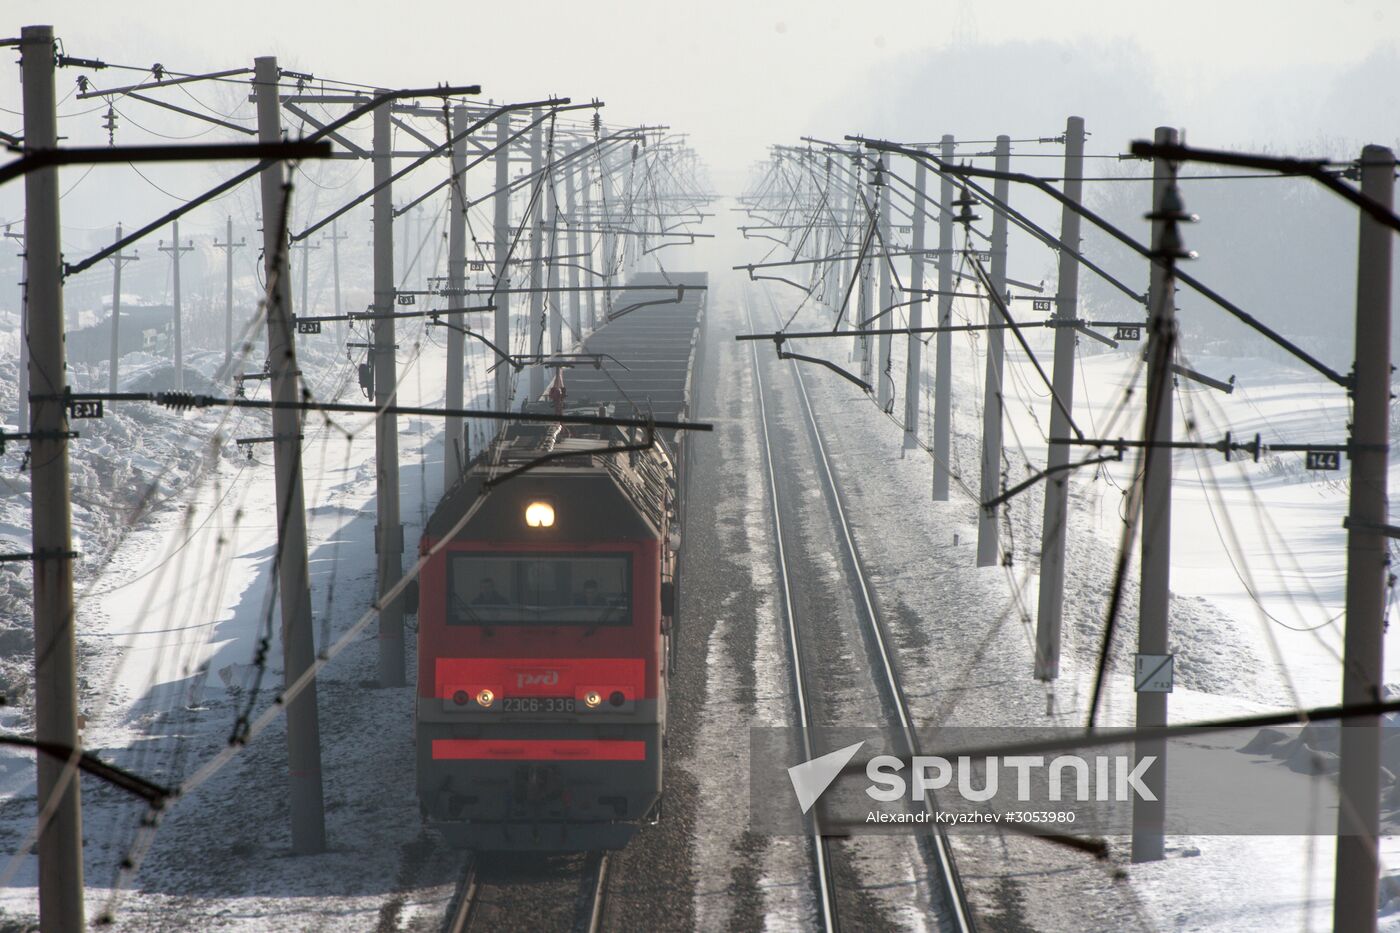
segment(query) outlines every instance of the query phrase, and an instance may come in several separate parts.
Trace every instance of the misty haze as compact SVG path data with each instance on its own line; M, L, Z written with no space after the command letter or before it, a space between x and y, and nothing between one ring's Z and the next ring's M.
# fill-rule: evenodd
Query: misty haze
M1400 649L1391 634L1400 525L1388 513L1400 296L1394 187L1400 143L1400 9L1385 0L1124 4L1108 0L683 3L183 4L16 0L0 37L14 61L0 93L0 600L0 933L115 931L1157 931L1400 931Z

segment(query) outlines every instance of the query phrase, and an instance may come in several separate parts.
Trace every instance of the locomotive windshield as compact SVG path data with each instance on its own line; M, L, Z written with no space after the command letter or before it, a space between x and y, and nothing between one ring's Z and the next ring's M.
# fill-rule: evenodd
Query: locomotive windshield
M630 624L630 561L628 555L578 556L528 554L483 556L458 553L451 556L449 564L448 624L462 626L620 626Z

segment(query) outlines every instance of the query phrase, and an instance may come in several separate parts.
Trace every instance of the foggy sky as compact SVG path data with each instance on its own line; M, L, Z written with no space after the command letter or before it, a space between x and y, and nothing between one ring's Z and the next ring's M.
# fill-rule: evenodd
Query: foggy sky
M824 0L508 2L341 2L192 4L185 0L141 0L119 5L80 0L21 0L4 5L14 34L25 23L52 23L69 54L192 72L248 65L255 55L275 53L285 67L367 84L398 85L480 82L484 98L523 99L554 93L605 99L609 122L664 122L689 133L721 191L736 192L768 144L808 133L831 136L855 130L907 139L939 133L1030 135L1057 132L1070 112L1086 116L1095 144L1116 149L1162 123L1183 125L1196 145L1309 144L1324 135L1393 143L1400 123L1400 7L1389 0L1341 0L1326 14L1302 0L1179 0L1169 7L1109 0L896 0L871 6ZM148 217L150 192L114 185L79 191L65 206L65 222L101 224ZM65 120L62 131L86 142L107 141L98 111ZM20 109L17 67L0 82L0 107ZM20 215L19 189L0 190L0 221ZM97 72L98 84L116 85L134 73ZM77 72L59 71L59 96L66 94ZM0 112L3 129L18 129L19 116ZM123 123L123 142L138 141L135 129ZM148 111L139 119L170 127ZM70 100L64 112L87 109Z

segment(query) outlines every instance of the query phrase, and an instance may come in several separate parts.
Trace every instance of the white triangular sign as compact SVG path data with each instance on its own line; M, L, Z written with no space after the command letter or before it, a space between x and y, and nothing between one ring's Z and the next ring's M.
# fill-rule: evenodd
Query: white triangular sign
M806 814L863 745L862 741L788 768L788 773L803 813Z

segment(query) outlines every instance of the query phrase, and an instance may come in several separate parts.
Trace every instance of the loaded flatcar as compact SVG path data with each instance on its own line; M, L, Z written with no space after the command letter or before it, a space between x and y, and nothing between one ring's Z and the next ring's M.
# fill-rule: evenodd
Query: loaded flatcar
M675 617L684 438L658 430L650 447L643 443L646 430L538 422L511 422L448 491L429 521L420 548L426 553L441 545L421 570L416 730L418 789L423 817L453 845L481 849L620 849L642 824L657 817L661 799L670 641ZM629 416L648 411L657 419L681 419L687 414L704 292L689 292L680 303L641 307L600 328L582 348L610 369L606 378L585 362L555 383L552 402L534 403L528 410ZM530 469L500 481L507 473L528 465Z

